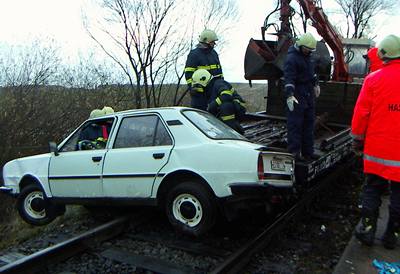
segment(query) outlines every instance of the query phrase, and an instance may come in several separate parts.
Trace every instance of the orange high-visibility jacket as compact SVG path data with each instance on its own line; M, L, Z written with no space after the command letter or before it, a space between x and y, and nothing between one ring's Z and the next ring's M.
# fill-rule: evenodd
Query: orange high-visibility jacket
M389 180L400 182L400 60L396 59L387 63L379 70L368 75L365 79L354 109L351 128L352 138L364 141L364 172L378 175Z

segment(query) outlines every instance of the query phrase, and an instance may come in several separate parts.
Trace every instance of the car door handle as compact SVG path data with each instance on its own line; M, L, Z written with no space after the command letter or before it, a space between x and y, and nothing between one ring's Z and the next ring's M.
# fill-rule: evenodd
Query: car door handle
M96 156L92 157L93 162L100 162L102 160L102 156Z
M153 156L154 159L162 159L165 155L165 153L154 153Z

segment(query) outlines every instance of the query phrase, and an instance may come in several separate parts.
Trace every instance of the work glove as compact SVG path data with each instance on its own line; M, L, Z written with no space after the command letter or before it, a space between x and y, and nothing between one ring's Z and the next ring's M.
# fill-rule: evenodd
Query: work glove
M289 111L293 111L294 109L294 105L295 103L298 104L298 100L293 96L289 96L287 99L287 104Z
M353 139L352 145L352 149L355 154L359 156L363 153L364 143L365 142L361 140L357 140Z
M314 93L316 98L318 98L320 94L320 87L321 86L318 85L314 86Z

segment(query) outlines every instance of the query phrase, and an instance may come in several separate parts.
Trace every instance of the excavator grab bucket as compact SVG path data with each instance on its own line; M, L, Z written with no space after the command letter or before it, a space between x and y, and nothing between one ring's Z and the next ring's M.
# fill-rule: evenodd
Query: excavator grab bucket
M245 79L250 80L277 79L275 77L279 78L282 74L281 70L274 64L276 57L274 53L276 46L276 42L271 41L255 40L251 38L247 47L244 62L245 75Z
M283 69L288 49L291 44L289 40L284 40L280 43L274 41L258 40L250 39L246 52L244 61L245 77L246 80L277 80L283 76ZM316 65L316 70L321 80L329 80L331 72L331 59L329 51L325 43L320 41L317 44L317 49L315 53L313 53L313 59Z
M286 57L287 51L287 45L286 50L277 50L278 44L276 41L257 40L251 39L250 40L246 51L244 63L245 75L245 79L250 80L272 80L279 79L283 74L283 67L284 61Z

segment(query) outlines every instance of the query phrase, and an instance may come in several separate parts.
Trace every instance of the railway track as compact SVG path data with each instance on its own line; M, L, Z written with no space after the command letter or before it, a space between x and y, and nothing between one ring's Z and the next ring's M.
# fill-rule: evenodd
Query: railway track
M129 272L122 270L117 273L243 273L255 255L266 249L273 249L277 246L268 246L271 242L285 227L290 221L302 215L319 194L326 193L331 183L337 179L347 168L346 163L338 166L336 171L326 176L316 184L295 204L262 229L253 227L248 233L239 232L240 236L228 236L215 232L203 238L195 239L176 234L171 229L162 219L161 215L156 217L146 214L141 217L133 217L124 216L79 235L13 262L0 268L0 273L34 273L40 270L48 269L50 273L59 273L61 269L68 269L75 264L80 264L84 261L88 268L77 273L94 273L89 263L101 257L104 269L112 264L128 265ZM82 253L90 253L92 257L81 256Z
M15 261L11 262L0 268L0 273L4 274L25 273L37 273L49 267L49 266L65 260L71 257L81 253L101 242L112 238L124 232L132 216L122 216L86 232L34 253L30 255L23 257ZM147 217L138 215L134 218L137 225L146 220Z

